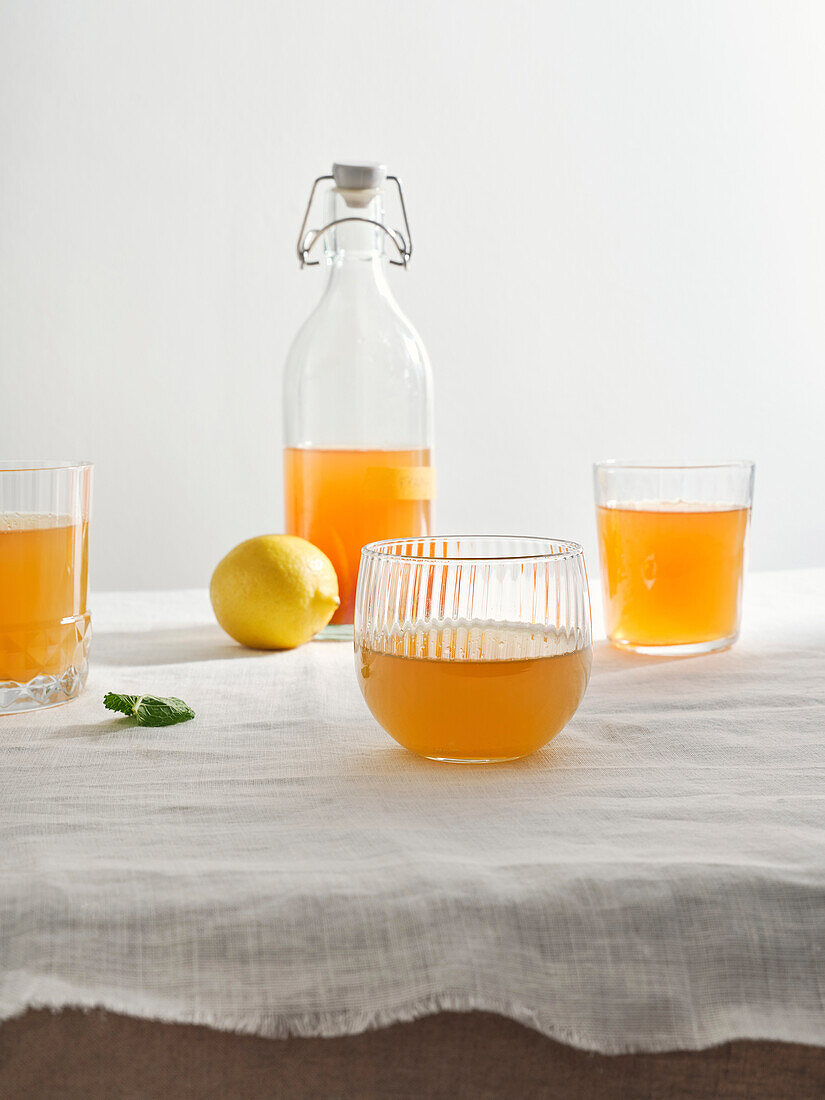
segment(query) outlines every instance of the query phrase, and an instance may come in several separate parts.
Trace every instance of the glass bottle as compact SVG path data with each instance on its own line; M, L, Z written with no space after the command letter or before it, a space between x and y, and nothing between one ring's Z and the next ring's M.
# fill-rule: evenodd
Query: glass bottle
M411 254L411 241L400 184L381 164L334 164L332 175L319 177L313 187L297 249L302 266L316 262L308 258L315 243L322 239L328 276L325 292L297 335L287 356L284 381L284 464L286 531L310 540L329 557L337 573L341 603L325 636L351 637L361 546L376 540L429 535L433 495L431 374L427 355L420 338L395 301L387 277L389 263L406 266ZM407 235L387 226L383 207L388 181L396 184ZM329 180L332 184L325 196L324 229L305 231L318 183Z

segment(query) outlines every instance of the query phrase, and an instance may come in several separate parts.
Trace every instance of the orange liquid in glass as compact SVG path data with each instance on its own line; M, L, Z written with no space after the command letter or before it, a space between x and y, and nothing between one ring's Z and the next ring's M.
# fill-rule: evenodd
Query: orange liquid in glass
M0 518L0 681L28 682L36 676L60 674L70 666L76 645L75 619L86 612L88 524L75 525L51 516L1 513Z
M750 509L675 505L668 507L597 507L597 518L605 596L605 614L608 637L615 642L644 646L657 646L700 643L735 636L739 622L745 539Z
M494 628L500 639L494 646L516 655L501 659L463 658L455 643L455 632L439 628L419 632L412 647L409 633L396 634L382 644L391 651L378 652L362 645L357 673L364 698L376 719L397 742L414 753L432 759L471 762L489 762L516 759L541 748L561 731L576 711L588 683L592 659L590 646L552 654L558 644L537 648L551 651L550 655L519 658L519 652L535 651L536 632L555 644L555 635L540 628L511 626ZM419 656L404 656L412 649ZM478 627L479 634L489 628Z
M287 448L284 455L287 533L301 536L320 548L332 563L338 577L340 604L331 624L352 624L354 616L355 594L362 547L369 542L398 537L417 537L429 533L433 484L429 449L369 450Z

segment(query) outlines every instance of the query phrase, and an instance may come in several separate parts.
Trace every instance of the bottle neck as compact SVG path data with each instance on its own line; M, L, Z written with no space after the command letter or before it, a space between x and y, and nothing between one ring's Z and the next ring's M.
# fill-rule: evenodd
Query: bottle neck
M359 285L370 286L386 294L391 293L386 276L388 263L386 247L386 235L375 222L384 225L383 197L381 191L365 198L364 202L348 202L337 190L328 192L326 211L326 223L337 221L324 236L325 263L329 271L329 287L344 285L355 287ZM347 218L369 219L366 221L340 221Z
M339 289L354 293L361 291L379 293L383 296L393 297L387 277L388 260L386 255L360 255L354 252L342 250L327 258L328 277L327 290Z

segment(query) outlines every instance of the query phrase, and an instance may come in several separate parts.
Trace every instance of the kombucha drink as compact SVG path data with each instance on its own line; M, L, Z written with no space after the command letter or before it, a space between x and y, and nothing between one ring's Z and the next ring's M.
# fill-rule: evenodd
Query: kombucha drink
M287 533L303 537L321 549L331 561L338 577L340 604L331 624L352 624L361 549L366 543L389 538L416 537L428 534L434 483L429 449L370 450L287 448L284 454L286 518Z
M69 518L42 514L0 513L0 682L26 683L39 676L61 676L73 663L84 631L77 625L86 615L88 523L73 524Z
M360 687L371 712L390 735L405 748L427 758L446 761L486 763L520 758L542 747L560 732L576 711L589 681L592 649L574 636L534 625L467 623L458 621L402 629L381 640L381 652L362 645L357 663Z
M716 640L735 639L739 627L745 540L749 517L749 508L679 503L642 503L638 505L598 506L597 519L605 597L605 616L608 636L613 643L642 647L697 644Z

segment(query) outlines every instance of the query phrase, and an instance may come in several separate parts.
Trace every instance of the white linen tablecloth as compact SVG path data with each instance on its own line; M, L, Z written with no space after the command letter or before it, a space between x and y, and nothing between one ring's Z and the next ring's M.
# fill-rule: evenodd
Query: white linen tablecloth
M32 1007L101 1006L122 1013L268 1035L350 1033L444 1009L484 1009L510 1016L564 1042L603 1052L701 1047L739 1037L825 1043L825 570L750 576L742 640L727 653L691 659L636 658L597 644L589 693L571 725L547 749L522 762L486 767L429 764L402 751L377 725L360 699L350 644L319 642L289 653L243 651L216 627L204 592L100 595L94 601L93 669L82 699L50 711L0 718L0 1019ZM180 695L196 709L196 720L166 729L135 728L102 708L105 691Z

